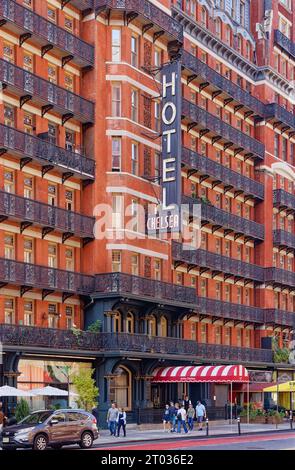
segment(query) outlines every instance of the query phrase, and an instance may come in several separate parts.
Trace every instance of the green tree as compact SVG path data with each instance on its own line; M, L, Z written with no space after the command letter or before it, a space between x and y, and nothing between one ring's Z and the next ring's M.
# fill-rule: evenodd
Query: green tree
M101 331L102 324L100 319L97 320L93 323L89 325L87 331L94 333L102 332Z
M17 422L21 421L24 418L30 414L30 408L27 401L25 399L21 398L19 402L17 404L15 411L15 417L17 420Z
M76 375L72 375L72 382L75 387L78 394L77 403L79 407L84 409L88 411L91 411L93 407L97 406L97 398L99 395L99 390L96 386L93 377L94 369L83 369Z

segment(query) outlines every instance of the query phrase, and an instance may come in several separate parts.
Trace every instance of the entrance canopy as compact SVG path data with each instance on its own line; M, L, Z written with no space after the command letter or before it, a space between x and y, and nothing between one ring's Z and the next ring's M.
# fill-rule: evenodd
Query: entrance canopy
M152 382L156 383L191 382L205 382L224 383L245 382L249 382L249 377L247 369L240 365L232 365L224 366L184 366L160 368L155 371Z
M291 382L287 382L276 385L270 387L264 388L263 392L270 392L274 393L279 392L295 392L295 381L289 381Z

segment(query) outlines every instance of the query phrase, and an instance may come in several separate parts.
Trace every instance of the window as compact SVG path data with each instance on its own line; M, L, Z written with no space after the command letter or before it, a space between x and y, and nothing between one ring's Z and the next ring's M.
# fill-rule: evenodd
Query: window
M155 47L154 54L154 65L157 70L156 71L155 75L155 79L160 80L161 76L160 68L162 64L162 52L160 49L156 48Z
M221 22L219 18L218 17L215 21L215 34L218 35L216 36L220 38L221 36Z
M144 259L144 277L149 278L151 278L151 257L147 257L147 255Z
M229 26L226 26L226 38L225 36L226 43L230 45L231 41L231 30Z
M123 227L123 196L120 194L113 194L112 199L112 229L122 229Z
M132 89L131 94L131 120L135 121L136 123L138 120L138 91L134 89Z
M74 325L74 307L72 306L66 306L65 310L66 316L66 328L68 329L72 329Z
M201 323L201 334L200 332L201 339L201 343L207 343L207 324L205 323Z
M6 259L14 259L15 257L15 240L14 235L9 233L5 233L4 238L4 255Z
M155 160L154 171L155 178L157 178L156 182L159 183L160 173L160 159L161 157L159 152L157 151L156 150L154 156Z
M34 126L34 117L31 113L25 112L24 115L24 132L33 136L35 127Z
M241 328L237 328L236 333L236 338L237 346L240 347L242 346L242 330Z
M177 272L176 275L176 284L179 285L183 285L183 273Z
M128 312L126 318L126 333L132 334L133 332L134 334L134 317L132 313L130 312Z
M73 211L74 209L74 191L66 188L65 191L65 208L70 211Z
M250 348L251 346L251 330L247 329L245 331L245 347Z
M282 138L282 159L285 161L287 161L287 140L286 138Z
M74 271L75 267L74 258L74 249L72 248L66 247L65 252L66 270L69 271Z
M48 204L54 206L56 206L57 200L57 186L54 184L48 184Z
M207 26L207 10L203 7L201 10L201 25L206 28Z
M112 116L115 117L120 117L121 115L121 86L119 83L116 83L112 84Z
M160 133L161 129L161 116L160 118L161 110L161 106L159 101L155 101L154 105L154 109L155 127L155 131L159 133Z
M57 143L57 125L49 122L48 125L48 141L52 144L56 145Z
M160 327L159 336L163 337L167 337L168 330L168 326L166 317L165 316L161 316L160 321Z
M274 153L275 157L279 158L279 135L277 134L275 134L274 139Z
M32 9L33 7L33 0L23 0L23 5L28 8Z
M48 246L48 266L51 268L57 268L57 248L56 244L49 243Z
M13 324L15 321L15 300L12 298L4 298L4 322L7 324Z
M4 124L7 126L11 127L15 127L15 116L14 107L8 105L4 105Z
M55 23L56 23L57 19L56 9L52 7L49 7L48 5L47 10L47 19L52 22Z
M134 36L132 36L131 39L131 65L135 67L138 67L138 60L139 38Z
M215 344L221 344L222 336L222 331L221 326L215 326Z
M26 51L24 51L23 60L23 69L29 72L33 73L34 71L34 58L33 54L30 53Z
M251 58L251 46L249 41L247 41L246 44L246 57L249 61Z
M13 63L15 62L14 45L10 43L5 41L4 43L3 41L3 58L8 62Z
M24 238L24 262L26 263L30 263L30 264L34 263L34 247L33 240L30 238Z
M73 152L74 152L75 146L75 132L71 130L67 129L65 129L65 146L66 150Z
M159 282L162 278L162 263L160 259L155 259L154 262L154 277L156 281L157 279Z
M113 138L112 141L112 171L121 171L121 138Z
M74 30L74 18L70 16L66 15L65 18L65 28L66 30L71 32L72 34Z
M230 302L231 300L231 286L227 285L225 287L225 301Z
M215 251L217 254L221 254L221 241L220 239L216 239L215 242Z
M241 261L242 259L242 248L239 244L239 246L237 246L237 259Z
M72 73L66 72L65 73L65 88L69 91L74 92L74 75Z
M33 177L26 175L24 175L24 197L26 198L33 199L34 197L34 192Z
M227 345L231 345L232 329L231 327L225 327L225 344Z
M290 38L290 30L291 32L290 24L287 19L281 16L279 16L279 29L286 37Z
M131 257L131 274L137 276L139 275L139 256L136 254L132 254Z
M156 319L154 315L150 315L148 318L147 325L148 329L147 334L151 336L156 336L157 328Z
M244 0L241 0L240 3L240 24L244 26L245 26L245 4Z
M221 300L221 284L220 282L216 282L215 289L215 297L217 300Z
M120 62L121 60L121 31L118 29L112 29L112 61L115 62Z
M28 326L32 326L34 323L34 304L32 300L25 300L24 303L24 325Z
M127 410L131 409L132 398L131 391L131 373L124 367L122 366L117 368L111 377L110 382L110 393L109 398L111 402L115 402L120 404L120 406Z
M112 251L112 272L120 272L121 270L121 252L119 251Z
M9 193L13 193L15 192L14 175L14 171L4 168L4 190Z
M207 281L204 279L202 279L201 282L201 287L200 292L201 290L201 295L202 297L206 297L207 295Z
M58 312L57 308L57 304L51 304L51 302L48 306L48 327L51 328L58 328L59 315Z
M131 171L133 175L137 175L138 173L138 144L136 143L132 143L131 146L131 161L132 159L131 166Z
M57 66L53 64L49 63L48 64L48 78L49 82L54 83L52 84L57 84Z
M138 232L139 230L139 208L138 210L139 204L137 199L132 199L131 204L131 213L133 224L133 231Z

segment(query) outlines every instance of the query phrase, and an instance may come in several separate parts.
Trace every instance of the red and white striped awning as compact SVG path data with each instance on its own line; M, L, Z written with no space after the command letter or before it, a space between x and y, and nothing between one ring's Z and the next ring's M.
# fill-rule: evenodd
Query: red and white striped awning
M184 366L160 368L155 370L152 382L160 383L185 382L211 382L220 383L249 382L249 377L247 369L240 365L220 365L218 366Z

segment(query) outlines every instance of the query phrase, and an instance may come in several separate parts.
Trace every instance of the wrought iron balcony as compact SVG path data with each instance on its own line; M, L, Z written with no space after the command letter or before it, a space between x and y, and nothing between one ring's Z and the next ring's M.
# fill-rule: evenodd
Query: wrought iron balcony
M63 270L49 267L26 263L8 259L0 258L0 285L3 286L7 284L11 284L20 286L24 288L33 288L42 289L47 296L51 292L57 291L67 293L74 294L87 295L93 291L93 284L94 280L93 276Z
M238 278L240 277L262 283L264 280L264 273L262 267L225 256L217 253L213 253L202 249L196 249L194 250L186 249L184 244L177 242L172 242L172 258L177 261L187 264L191 267L193 266L197 266L203 269L206 269L214 272L214 275L221 274L228 277L230 275Z
M273 202L274 206L279 208L282 209L290 209L293 213L295 209L295 196L292 194L282 189L277 189L273 191Z
M20 158L20 164L21 168L32 160L37 161L42 165L42 175L53 169L63 173L64 178L74 175L86 180L93 180L95 175L95 161L91 159L57 146L48 141L4 125L0 123L0 148L1 152L8 152L14 156Z
M245 134L211 114L187 100L183 98L182 103L182 114L190 128L198 128L202 136L210 133L215 142L218 141L223 142L225 148L232 147L235 153L245 153L245 156L257 158L263 161L265 148L263 144L257 140Z
M273 241L274 245L284 247L291 248L295 250L295 235L292 233L288 232L284 230L274 230L273 233Z
M293 113L289 112L284 108L276 103L273 103L265 105L265 120L272 120L276 127L279 127L282 132L286 132L286 131L290 130L294 131L295 127L295 119Z
M77 336L70 330L64 330L45 328L2 324L0 327L0 340L3 344L4 350L6 345L13 346L16 348L41 348L57 350L92 351L92 355L100 356L106 352L115 352L119 354L143 353L147 355L154 355L158 354L168 356L188 357L192 360L201 360L205 362L212 360L221 361L229 363L233 361L241 363L271 363L273 359L272 351L264 349L244 348L214 344L198 343L192 340L188 340L170 337L153 337L146 335L122 333L98 333L82 332Z
M249 323L264 324L264 314L263 310L259 307L250 306L228 302L199 296L197 299L197 305L196 309L197 313L204 317L207 316L213 318L214 320L219 319L223 319L227 321L232 321L235 323Z
M0 191L0 220L10 219L20 221L21 232L30 226L35 225L43 227L42 234L43 236L53 230L64 233L63 238L68 238L74 236L90 239L94 239L93 230L95 221L94 217L90 217L74 212L26 198L2 191Z
M234 192L238 194L242 191L246 195L250 195L260 200L264 200L264 186L258 182L226 167L205 156L203 156L187 148L183 147L182 150L182 163L188 168L196 171L205 177L212 178L215 182L219 182Z
M94 103L85 99L80 96L35 75L0 58L0 79L4 88L16 94L20 97L20 108L26 101L32 101L37 104L42 106L41 112L43 116L48 111L53 110L62 114L62 119L63 125L69 118L74 118L84 123L90 122L94 123Z
M274 267L269 267L271 268L265 268L265 282L268 284L276 285L274 284L290 286L294 289L291 290L295 290L295 272L282 269Z
M143 20L143 27L142 25L143 32L149 31L150 33L153 32L154 40L161 36L166 35L170 41L176 41L182 45L183 39L183 29L179 22L149 1L147 0L94 0L94 2L96 13L113 10L122 11L122 13L127 14L127 21L129 22L135 19L139 20Z
M213 205L208 201L203 200L199 198L193 198L183 195L182 198L182 204L186 204L189 205L189 210L192 209L194 204L201 204L201 218L203 223L213 224L215 227L225 229L228 233L233 232L243 235L259 240L264 240L264 226L261 224L251 220L249 220L218 208Z
M295 312L291 312L277 309L264 309L265 319L264 321L268 326L270 324L274 326L286 326L288 327L295 328Z
M93 10L94 4L94 0L62 0L63 7L64 6L68 4L72 5L78 9L79 10L85 13L89 11Z
M95 284L95 296L99 294L104 297L125 295L131 297L139 298L143 300L158 301L162 303L182 305L182 306L195 304L196 300L196 296L195 289L193 288L182 286L138 276L135 276L123 273L107 273L105 274L97 274Z
M13 0L0 0L0 23L15 34L19 34L19 40L21 45L25 40L33 39L40 44L42 57L48 52L52 50L62 58L63 65L70 61L82 67L94 67L94 47L71 33L44 18L33 11L21 5Z
M281 48L289 55L295 58L295 43L293 42L279 30L275 30L274 33L274 42Z
M265 111L265 107L264 103L237 85L220 74L196 57L186 51L183 50L181 58L183 68L187 71L187 75L188 81L194 80L199 82L199 85L202 89L209 88L214 97L219 95L226 100L227 103L231 103L236 110L242 110L243 107L249 117L250 111L260 117L264 117Z

